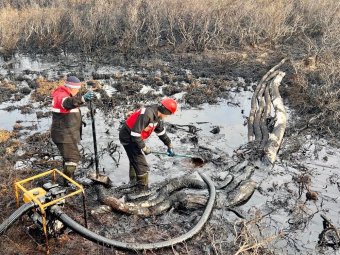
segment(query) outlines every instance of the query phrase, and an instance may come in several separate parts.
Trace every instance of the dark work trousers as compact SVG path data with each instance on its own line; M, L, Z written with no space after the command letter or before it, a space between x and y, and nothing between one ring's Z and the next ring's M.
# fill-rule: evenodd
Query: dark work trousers
M77 165L81 158L80 153L78 147L78 145L73 143L56 143L57 146L60 153L63 158L64 163L66 162L70 162L77 163Z
M127 145L123 145L129 159L131 165L132 165L136 172L137 176L139 176L144 175L144 174L149 172L149 167L147 163L144 155L141 150L141 149L138 148L137 144L132 142L133 143L128 143Z

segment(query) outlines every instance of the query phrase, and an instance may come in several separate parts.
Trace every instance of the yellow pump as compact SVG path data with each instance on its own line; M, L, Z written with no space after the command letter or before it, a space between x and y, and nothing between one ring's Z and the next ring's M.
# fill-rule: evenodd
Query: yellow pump
M39 198L44 196L46 193L46 192L43 188L39 187L37 188L35 188L31 190L27 190L29 191L26 193L24 193L23 197L23 201L26 203L28 203L32 201L33 200L28 194L29 192L29 194L37 199L39 199Z
M78 194L82 194L83 198L83 206L84 212L85 226L87 226L86 212L85 199L85 191L83 187L79 184L67 176L63 173L56 169L53 169L28 178L14 183L15 193L17 205L19 208L19 192L21 191L23 194L23 201L26 203L34 202L36 204L42 219L42 226L46 241L46 254L49 254L48 241L48 237L46 221L46 210L50 207L57 204L65 202L65 199ZM25 184L29 183L34 180L44 177L51 176L53 180L52 184L56 182L57 175L64 179L73 184L77 188L72 192L67 194L63 191L58 193L58 190L53 190L57 193L52 194L53 186L51 183L45 183L50 185L48 189L46 185L42 186L45 188L37 187L30 190L24 188ZM46 195L48 197L46 200Z

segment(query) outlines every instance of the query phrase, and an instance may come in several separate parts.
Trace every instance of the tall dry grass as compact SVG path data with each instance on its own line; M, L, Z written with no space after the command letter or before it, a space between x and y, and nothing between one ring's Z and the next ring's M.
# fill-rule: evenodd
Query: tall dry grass
M335 122L335 127L340 128L338 112L339 108L340 34L340 0L188 0L72 0L1 0L0 5L0 51L12 51L17 49L49 51L53 50L91 52L105 50L126 53L153 51L185 52L192 51L217 50L247 46L279 47L287 55L295 59L304 56L317 56L319 69L310 72L295 65L298 78L293 83L292 91L300 93L290 93L290 98L301 112L319 114L318 121L323 116L332 116ZM332 100L326 100L331 95Z
M231 46L254 45L267 43L274 44L286 44L299 43L306 44L306 50L322 51L326 48L339 48L340 16L339 0L223 0L157 0L128 0L124 1L112 0L61 0L57 1L47 0L3 0L0 4L0 46L9 50L19 48L62 49L68 50L79 49L86 52L106 47L125 52L132 49L154 49L159 47L170 46L178 50L192 50L219 49Z

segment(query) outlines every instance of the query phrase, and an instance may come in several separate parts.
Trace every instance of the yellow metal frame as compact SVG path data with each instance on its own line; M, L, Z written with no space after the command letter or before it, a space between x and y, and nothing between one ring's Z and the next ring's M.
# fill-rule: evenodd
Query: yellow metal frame
M84 194L83 195L83 199L85 196L85 192L83 187L82 186L60 171L56 169L53 169L37 175L36 175L20 181L16 181L14 184L16 200L17 205L19 208L19 190L20 190L38 205L40 209L42 216L43 230L45 235L46 241L46 254L49 254L48 243L48 239L46 223L46 212L45 210L46 208L56 204L61 201L72 196L74 196L80 193ZM23 185L36 179L38 179L45 176L52 175L55 182L57 173L59 175L71 183L76 186L76 190L64 196L46 203L41 203L41 201L34 195L29 192Z

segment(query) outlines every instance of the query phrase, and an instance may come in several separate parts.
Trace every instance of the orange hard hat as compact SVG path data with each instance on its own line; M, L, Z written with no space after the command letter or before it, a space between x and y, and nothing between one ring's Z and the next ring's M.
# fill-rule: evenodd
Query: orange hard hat
M170 98L164 98L161 102L161 103L167 110L171 112L171 114L174 114L176 112L177 108L177 103L174 99Z

